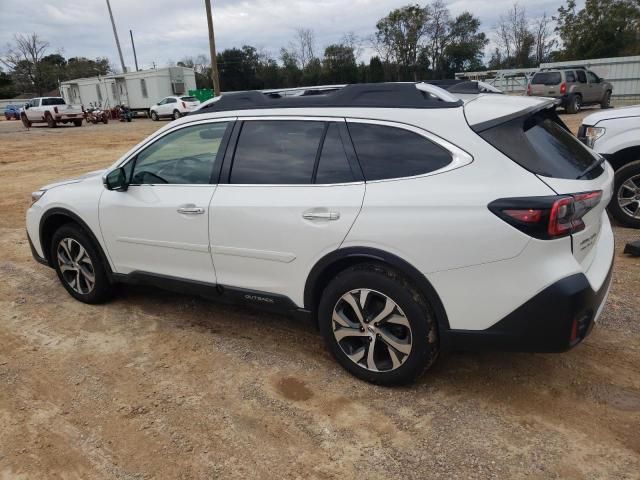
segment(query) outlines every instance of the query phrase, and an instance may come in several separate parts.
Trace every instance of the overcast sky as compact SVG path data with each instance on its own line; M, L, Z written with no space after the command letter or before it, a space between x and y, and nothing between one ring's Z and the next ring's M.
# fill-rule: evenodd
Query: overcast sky
M285 46L291 41L297 28L311 28L315 31L318 54L326 44L339 41L346 32L352 32L361 37L368 37L374 32L376 22L391 10L412 2L405 0L212 0L218 50L248 44L267 51L277 58L281 46ZM120 67L105 0L0 0L0 15L3 27L0 31L0 51L4 50L16 32L26 33L35 32L50 43L50 52L60 51L64 56L108 57L114 66ZM182 58L208 52L207 24L203 0L110 0L127 66L133 66L133 57L128 29L133 29L139 65L149 67L155 62L159 67ZM508 10L514 0L445 0L454 16L468 9L482 20L482 30L491 37L499 16ZM564 0L520 0L530 18L555 13ZM578 0L580 6L585 0Z

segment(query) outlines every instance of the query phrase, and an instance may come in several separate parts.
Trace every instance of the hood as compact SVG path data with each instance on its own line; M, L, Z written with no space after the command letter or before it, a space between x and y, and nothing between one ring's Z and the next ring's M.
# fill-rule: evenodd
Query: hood
M46 185L40 188L43 190L48 190L60 186L68 184L80 182L87 179L102 175L105 171L104 169L102 170L98 170L90 172L78 177L63 180Z
M636 117L640 117L640 105L611 109L607 109L598 111L585 117L582 122L584 125L595 126L601 121L621 118Z
M476 131L480 131L526 113L540 110L546 108L552 107L555 103L555 99L540 97L519 96L488 94L483 94L465 100L464 109L465 116L469 125Z

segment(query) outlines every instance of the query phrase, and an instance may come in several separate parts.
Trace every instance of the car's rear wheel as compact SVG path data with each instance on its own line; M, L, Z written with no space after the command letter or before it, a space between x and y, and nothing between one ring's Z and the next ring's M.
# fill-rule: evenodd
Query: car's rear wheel
M435 362L439 349L436 320L431 308L424 297L402 276L392 269L380 264L361 264L349 268L338 274L324 290L318 310L319 326L328 348L342 366L357 377L370 382L387 385L408 383L414 380Z
M150 116L153 121L157 121L159 120L159 116L158 116L157 112L152 110L150 114Z
M611 95L612 95L611 91L607 91L604 96L601 102L601 109L606 109L610 107L611 99Z
M571 95L569 99L568 100L568 104L565 109L567 113L571 114L575 114L579 112L581 108L582 103L582 99L580 95L574 94L576 95Z
M609 211L622 225L633 228L640 228L640 160L637 160L621 167L615 174L614 193L609 205Z
M57 125L57 123L49 113L48 112L45 116L45 119L48 127L51 128L55 128Z
M109 280L105 266L99 253L98 248L90 238L79 226L72 224L65 224L54 233L51 244L50 255L60 281L71 296L82 302L92 304L104 302L112 295L113 288Z
M21 120L23 124L26 128L30 128L32 126L32 122L28 120L28 119L25 114L22 114L21 116Z
M176 120L180 118L181 118L182 114L176 108L173 113L173 119Z

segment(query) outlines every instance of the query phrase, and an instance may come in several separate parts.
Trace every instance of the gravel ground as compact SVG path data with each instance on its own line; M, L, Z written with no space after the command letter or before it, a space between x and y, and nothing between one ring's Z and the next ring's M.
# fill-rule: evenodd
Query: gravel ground
M24 230L24 215L31 191L47 182L107 166L135 143L164 124L137 119L133 123L47 129L39 126L27 131L17 122L0 122L0 275L0 479L62 478L66 479L333 478L401 479L446 478L517 478L550 479L640 478L640 259L622 256L624 242L640 237L639 232L615 227L616 253L613 288L599 325L582 345L565 354L460 353L445 355L416 385L404 388L380 388L355 380L329 357L315 328L295 320L151 289L126 287L109 305L89 306L73 301L60 286L53 271L32 261ZM573 129L578 125L579 116L569 117Z

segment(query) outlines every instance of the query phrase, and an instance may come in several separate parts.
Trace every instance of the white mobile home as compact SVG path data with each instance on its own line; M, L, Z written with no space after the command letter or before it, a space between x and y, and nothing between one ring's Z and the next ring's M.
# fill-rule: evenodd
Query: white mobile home
M61 96L69 103L87 105L91 103L99 103L104 108L112 108L117 105L123 104L136 111L148 111L149 107L153 105L166 96L187 94L189 90L196 90L195 74L193 69L182 67L168 67L168 68L144 70L119 74L112 74L103 76L77 79L61 82L60 87Z

